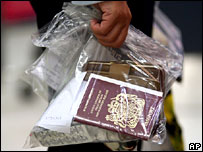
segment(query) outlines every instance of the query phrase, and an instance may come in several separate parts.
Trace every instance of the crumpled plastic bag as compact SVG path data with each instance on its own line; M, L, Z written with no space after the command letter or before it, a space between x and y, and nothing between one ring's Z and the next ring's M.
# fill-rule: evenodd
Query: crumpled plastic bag
M144 106L138 107L142 109L138 114L138 118L144 117L145 120L147 116L144 112L147 106L148 112L150 106L154 105L156 110L152 114L152 118L149 118L148 123L153 127L148 127L149 131L147 139L153 142L162 143L165 137L166 132L165 125L165 118L163 112L163 102L164 98L177 78L182 73L183 61L183 51L177 49L171 50L157 41L149 37L131 25L130 24L128 34L124 43L121 48L117 49L102 46L96 39L89 28L89 21L93 18L99 19L101 14L98 10L90 6L76 6L69 3L65 3L63 10L56 15L49 25L44 28L37 34L33 35L32 40L35 45L41 47L46 47L47 49L37 61L30 68L26 70L26 81L34 86L35 92L51 101L47 109L37 124L33 129L27 140L26 146L30 147L43 146L56 146L92 142L110 142L114 141L123 142L134 140L143 139L138 137L122 134L129 132L124 129L121 131L112 131L103 128L101 123L97 126L79 123L75 121L77 110L81 108L81 100L77 101L78 93L82 85L87 85L90 77L94 74L117 80L122 84L126 85L126 88L121 86L120 92L125 94L130 83L134 87L138 85L141 93L144 87L149 93L154 92L160 94L161 98L156 97L152 100L157 104L150 105L149 95L146 92L144 96L145 99ZM49 127L53 128L58 126L50 125L51 121L47 121L43 128L39 124L43 122L43 118L49 116L53 118L48 111L55 110L53 105L57 105L67 112L71 114L70 118L64 118L65 123L64 128L69 127L69 133L58 130L51 130ZM72 83L85 72L82 83L78 85L77 90L66 91L77 83ZM66 95L69 99L67 103L63 100L63 104L59 105L65 95L64 92L68 92L69 96ZM146 130L145 121L140 121L141 119L135 119L139 121L143 130ZM56 113L55 118L61 118L62 115ZM81 137L77 139L72 140L75 137ZM131 109L127 107L127 112ZM120 107L124 106L123 102ZM95 83L99 82L97 79ZM128 114L126 118L130 117Z

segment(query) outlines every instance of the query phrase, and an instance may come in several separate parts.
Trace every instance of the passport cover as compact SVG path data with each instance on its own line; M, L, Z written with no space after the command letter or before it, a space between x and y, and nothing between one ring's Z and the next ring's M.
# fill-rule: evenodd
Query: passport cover
M156 91L149 89L137 86L120 81L105 77L96 75L98 77L90 77L88 85L74 120L81 123L91 125L125 134L130 135L136 138L139 138L144 140L148 140L151 134L154 123L157 118L157 114L159 111L160 104L163 100L161 92Z

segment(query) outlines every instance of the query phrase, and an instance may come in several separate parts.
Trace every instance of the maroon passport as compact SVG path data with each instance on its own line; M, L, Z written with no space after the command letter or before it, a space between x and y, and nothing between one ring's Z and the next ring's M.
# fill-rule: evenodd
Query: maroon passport
M163 100L162 96L155 93L151 93L149 89L144 90L134 87L136 85L128 84L124 82L120 85L120 81L116 80L115 79L116 83L111 81L113 79L107 78L107 80L92 77L90 80L82 100L74 120L79 122L85 124L91 125L125 134L144 140L148 140L151 134L153 127L154 123L158 117L160 109L160 105ZM98 77L103 77L102 75Z

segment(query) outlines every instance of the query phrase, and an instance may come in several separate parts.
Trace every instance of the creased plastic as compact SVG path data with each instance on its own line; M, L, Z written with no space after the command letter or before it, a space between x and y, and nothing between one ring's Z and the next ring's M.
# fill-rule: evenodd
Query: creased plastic
M99 11L93 7L81 6L76 6L66 2L62 11L57 14L51 22L37 34L33 35L32 40L35 45L41 47L46 47L47 49L43 54L25 73L27 82L34 86L35 92L42 96L48 96L48 100L51 101L45 112L31 132L25 147L31 147L44 146L48 147L93 142L124 142L132 140L146 140L160 144L164 141L166 133L165 123L166 121L163 112L163 102L166 95L177 78L182 73L183 61L183 52L179 49L170 49L159 42L149 37L131 25L129 27L128 34L124 43L119 49L111 48L102 46L93 35L89 26L89 21L93 18L100 19L101 15ZM74 79L79 78L85 71L85 76L82 80L81 87L74 90ZM69 131L65 133L58 126L69 127ZM66 100L65 96L64 92L70 93L69 100ZM60 109L68 108L67 113L60 113ZM65 88L73 88L74 94ZM57 128L53 131L49 128ZM56 103L59 108L55 109Z

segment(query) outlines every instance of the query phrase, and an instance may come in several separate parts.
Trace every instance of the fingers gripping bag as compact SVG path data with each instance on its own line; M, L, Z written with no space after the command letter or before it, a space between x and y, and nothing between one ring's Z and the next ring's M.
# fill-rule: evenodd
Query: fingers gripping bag
M170 89L174 81L181 75L182 69L183 56L180 52L169 49L157 41L149 37L131 25L129 27L126 39L121 48L117 49L102 46L94 36L89 27L89 23L90 19L98 17L100 13L93 8L88 6L75 6L69 3L65 3L62 12L66 14L63 18L64 23L58 22L61 20L56 20L56 15L47 30L34 38L34 44L41 47L48 47L44 54L53 53L58 59L56 63L65 58L61 68L58 68L57 74L61 73L60 81L52 80L58 82L57 87L53 87L47 79L48 75L39 71L36 78L41 80L38 85L44 84L54 90L54 94L50 97L51 102L39 120L36 124L26 142L26 147L30 147L45 146L45 147L66 145L95 142L123 142L135 140L145 140L162 144L166 134L165 123L165 118L163 112L163 101L167 93ZM46 67L41 67L37 61L29 73L31 74L40 67L42 72L46 71ZM72 23L73 27L57 29L67 22ZM52 65L49 70L56 71ZM39 78L40 73L44 79ZM44 62L48 63L43 57ZM98 14L93 17L92 14Z

